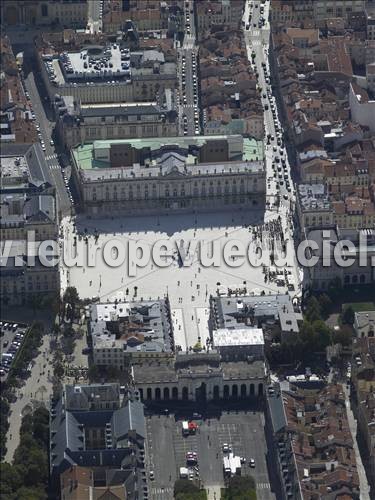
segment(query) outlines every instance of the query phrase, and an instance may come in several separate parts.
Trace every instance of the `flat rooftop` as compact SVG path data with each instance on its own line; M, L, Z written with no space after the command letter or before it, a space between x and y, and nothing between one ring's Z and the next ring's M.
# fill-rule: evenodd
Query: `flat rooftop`
M302 314L295 311L291 297L287 294L274 295L233 297L214 297L212 303L216 324L218 328L241 329L244 325L244 319L253 317L256 322L279 321L282 330L298 332L298 321L302 320Z
M300 184L298 187L298 195L300 203L301 208L305 211L316 210L331 210L331 204L329 200L325 185L323 184Z
M117 44L106 45L108 46L93 45L80 51L74 52L63 52L58 59L46 60L44 61L47 72L51 80L60 85L67 83L83 83L87 84L102 81L110 81L120 79L126 81L131 80L130 57L130 52L126 49L121 49Z
M143 301L91 304L90 309L90 332L92 336L94 348L116 348L128 352L164 352L171 350L171 341L172 331L168 316L167 305L164 300Z
M0 161L1 167L1 173L2 181L5 181L5 178L8 178L10 180L19 180L27 178L29 174L28 164L27 163L25 157L1 157Z
M259 328L244 328L232 329L223 328L213 331L213 341L214 347L239 346L260 345L264 345L264 339L263 330Z
M33 144L28 144L18 145L14 148L6 144L2 145L2 155L0 156L1 178L1 182L0 191L4 191L15 188L29 188L31 183L35 187L41 188L44 185L53 185L51 178L50 170L39 142Z

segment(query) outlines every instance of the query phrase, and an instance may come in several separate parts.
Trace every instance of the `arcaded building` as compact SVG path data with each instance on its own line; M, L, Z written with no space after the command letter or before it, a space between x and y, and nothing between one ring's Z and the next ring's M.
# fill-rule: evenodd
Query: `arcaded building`
M265 204L266 176L262 152L260 157L251 146L251 141L239 135L232 136L192 137L171 137L106 141L96 141L91 144L80 145L72 150L73 173L77 182L82 210L93 216L114 215L124 213L131 215L168 213L182 211L215 210L234 207L243 208L261 209Z

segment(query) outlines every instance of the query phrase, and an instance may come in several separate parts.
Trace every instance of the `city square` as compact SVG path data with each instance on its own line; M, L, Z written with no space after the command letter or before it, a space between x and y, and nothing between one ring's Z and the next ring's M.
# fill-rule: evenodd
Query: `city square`
M95 266L71 267L63 267L61 275L62 287L75 286L82 299L92 298L103 301L142 299L155 299L168 295L173 316L175 344L185 350L193 347L200 339L203 344L208 336L208 317L209 295L215 295L222 289L243 289L255 295L285 293L288 288L265 280L263 266L253 267L246 258L241 266L233 267L222 260L218 267L204 267L196 256L189 265L183 266L176 257L168 267L157 267L151 259L144 267L136 268L136 276L129 276L129 269L126 261L121 267L110 267L98 256ZM104 247L108 241L115 240L124 244L130 241L140 241L150 246L160 240L171 240L174 246L194 240L209 242L220 241L221 247L229 240L241 242L245 248L256 239L253 235L253 230L257 231L258 244L262 249L262 262L269 262L271 242L275 241L275 254L283 255L277 236L267 229L266 223L277 218L276 212L242 211L213 213L203 213L123 218L115 220L111 218L100 219L77 216L75 230L72 223L66 218L63 227L65 243L71 241L80 234L82 239L81 245ZM289 232L285 230L285 240L287 247L287 259L282 269L288 266L297 285L301 279L295 265L293 242ZM298 284L292 295L299 295Z
M112 498L118 500L256 500L375 499L375 123L375 0L198 0L3 0L1 4L2 94L0 217L1 252L0 315L1 498L24 500Z

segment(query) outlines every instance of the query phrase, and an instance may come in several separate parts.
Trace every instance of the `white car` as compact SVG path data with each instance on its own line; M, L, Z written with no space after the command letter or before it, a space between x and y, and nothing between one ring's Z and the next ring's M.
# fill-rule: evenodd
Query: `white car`
M252 457L249 461L249 465L251 468L255 468L255 461Z
M54 146L54 142L52 138L50 141L50 145L53 146Z

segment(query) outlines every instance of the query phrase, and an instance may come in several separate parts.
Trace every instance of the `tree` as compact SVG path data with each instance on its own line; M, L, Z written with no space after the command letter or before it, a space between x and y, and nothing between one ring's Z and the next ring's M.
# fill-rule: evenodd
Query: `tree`
M100 378L100 372L98 366L94 364L92 364L89 368L87 373L89 381L92 383L94 382L98 382Z
M51 301L50 305L54 315L58 317L58 324L60 324L61 320L61 302L60 297L58 294L51 299Z
M339 330L334 331L333 334L333 341L336 345L337 342L343 346L350 346L352 342L353 334L353 329L348 325L342 325Z
M234 476L228 480L228 484L223 496L222 495L223 500L256 500L256 484L254 479L250 476Z
M0 464L1 489L3 500L43 500L47 498L46 490L48 485L48 459L49 427L48 429L49 417L48 411L45 407L40 407L31 414L24 416L21 424L20 433L20 443L15 452L14 457L13 464L3 463Z
M63 298L63 302L69 304L73 305L78 303L80 299L76 288L74 287L67 287L64 294Z
M305 315L308 321L313 322L313 321L321 319L321 309L318 301L315 297L311 297L308 299L306 311Z
M311 345L314 341L314 329L311 323L305 320L302 324L300 328L300 337L303 342L307 344L311 343Z
M174 496L175 500L206 500L207 496L206 491L201 489L190 481L186 479L180 479L175 482L174 489Z
M316 350L320 351L325 349L329 345L331 344L332 338L332 331L322 320L318 320L313 323L314 335L315 333Z
M346 306L341 316L342 322L344 324L348 325L353 326L355 319L355 313L353 308L351 307L353 306Z
M63 376L65 371L64 368L64 366L59 362L57 362L54 368L54 376L58 379L60 380Z
M339 277L335 277L329 284L328 288L328 292L333 301L340 297L343 288L341 280Z
M6 462L1 462L0 467L1 489L2 495L16 491L19 485L22 484L22 479L20 476L20 468L15 467L10 464Z
M41 295L37 294L32 294L28 299L28 305L32 308L34 316L36 315L36 311L39 310L41 310L43 307L43 298Z
M74 319L75 315L76 308L80 301L78 293L76 288L74 287L67 287L64 294L63 299L64 311L66 310L66 306L70 308L72 312L67 313L67 315L70 322Z
M330 311L332 307L332 301L328 295L324 293L325 294L320 295L318 299L318 301L320 308L321 313L323 318L326 319L328 318Z

